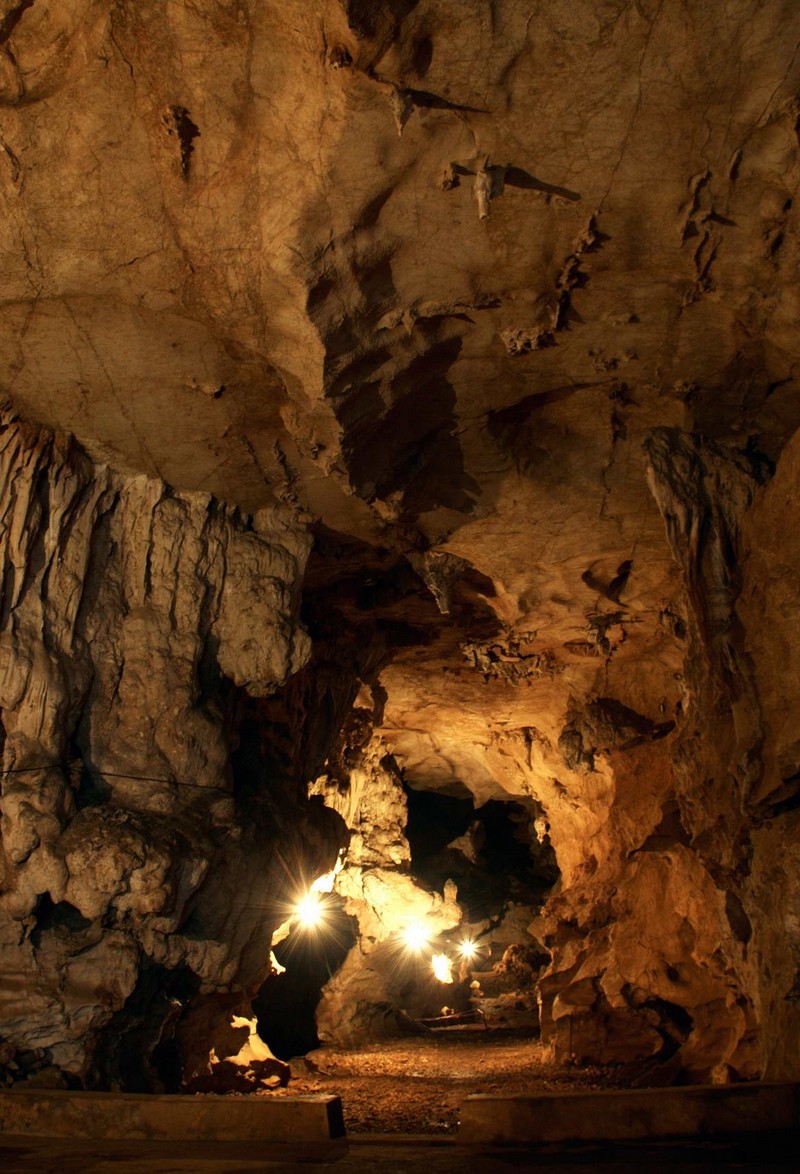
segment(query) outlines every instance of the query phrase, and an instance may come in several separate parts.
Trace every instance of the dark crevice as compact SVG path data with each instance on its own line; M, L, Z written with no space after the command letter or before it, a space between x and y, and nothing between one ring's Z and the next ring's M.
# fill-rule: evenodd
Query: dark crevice
M182 1076L180 1053L175 1037L184 1006L199 990L200 980L186 968L171 970L143 957L135 989L97 1038L87 1083L89 1087L103 1089L113 1088L132 1093L175 1093L180 1091Z
M54 903L49 893L45 893L38 899L34 912L35 924L30 932L29 939L34 949L39 949L42 942L42 935L48 931L66 939L79 934L91 926L91 921L83 916L76 907L66 901Z
M329 894L322 902L322 922L318 927L310 928L298 925L283 942L274 947L274 955L286 973L269 975L252 1005L258 1020L259 1033L274 1055L283 1061L301 1055L319 1046L315 1015L324 985L337 971L357 939L357 921L345 913L341 899Z
M35 0L20 0L20 2L10 10L0 22L0 45L5 44L9 40L25 12L34 6Z
M164 125L168 135L177 137L179 144L181 173L185 181L189 178L192 157L194 150L194 141L201 133L198 127L193 121L187 108L181 105L171 105L163 117Z
M102 775L87 766L82 747L84 740L81 729L72 738L69 751L69 770L70 782L77 812L89 807L102 807L107 804L112 793L112 787ZM85 718L83 724L87 724Z

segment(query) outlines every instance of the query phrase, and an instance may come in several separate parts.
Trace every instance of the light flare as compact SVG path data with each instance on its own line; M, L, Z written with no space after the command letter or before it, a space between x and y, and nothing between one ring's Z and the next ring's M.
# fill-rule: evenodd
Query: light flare
M318 927L323 919L323 910L319 893L312 890L299 900L295 907L294 911L301 925L306 928L311 929Z
M452 963L449 957L442 953L432 955L432 964L434 975L441 983L450 984L453 982Z
M465 940L459 944L458 949L462 958L468 961L474 959L478 951L478 946L473 940Z
M423 925L418 922L413 922L407 926L403 932L403 937L406 947L413 951L420 951L428 945L429 941L429 935Z

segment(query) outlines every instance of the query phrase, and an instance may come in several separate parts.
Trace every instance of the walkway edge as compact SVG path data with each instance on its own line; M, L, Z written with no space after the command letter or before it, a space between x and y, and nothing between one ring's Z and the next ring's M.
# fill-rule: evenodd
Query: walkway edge
M147 1095L28 1090L0 1091L0 1133L45 1137L128 1140L142 1139L161 1140L259 1141L296 1143L325 1141L345 1135L341 1101L338 1096L270 1097L241 1095Z
M462 1107L458 1143L493 1145L523 1145L578 1141L608 1141L729 1136L745 1133L796 1130L800 1125L800 1084L747 1083L743 1084L545 1094L513 1097L478 1095L467 1097Z

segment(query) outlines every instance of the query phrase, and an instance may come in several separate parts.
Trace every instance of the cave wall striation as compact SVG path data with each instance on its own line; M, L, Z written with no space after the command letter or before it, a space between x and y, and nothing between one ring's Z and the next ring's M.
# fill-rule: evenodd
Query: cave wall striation
M256 696L271 691L306 660L309 643L297 619L298 588L309 544L287 516L266 511L245 525L237 510L199 492L178 494L146 476L124 477L92 464L71 439L24 425L7 411L0 426L3 508L2 729L3 747L2 1016L5 1045L82 1079L89 1070L103 1030L133 995L141 975L154 967L185 974L188 994L252 991L269 970L269 921L275 922L274 891L262 854L249 847L247 820L237 802L219 683L223 677ZM242 907L227 906L235 887Z

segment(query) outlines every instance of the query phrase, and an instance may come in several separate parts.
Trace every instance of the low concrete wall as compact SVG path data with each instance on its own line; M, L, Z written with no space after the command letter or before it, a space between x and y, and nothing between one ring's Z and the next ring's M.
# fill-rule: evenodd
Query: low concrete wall
M481 1095L468 1097L462 1107L458 1142L485 1144L530 1144L569 1141L610 1141L724 1135L760 1131L767 1132L797 1129L800 1125L800 1084L747 1084L591 1092L512 1097Z
M139 1095L29 1090L0 1092L0 1132L10 1134L97 1139L208 1140L223 1141L316 1142L342 1136L345 1132L340 1098L336 1096L283 1097L219 1095Z

